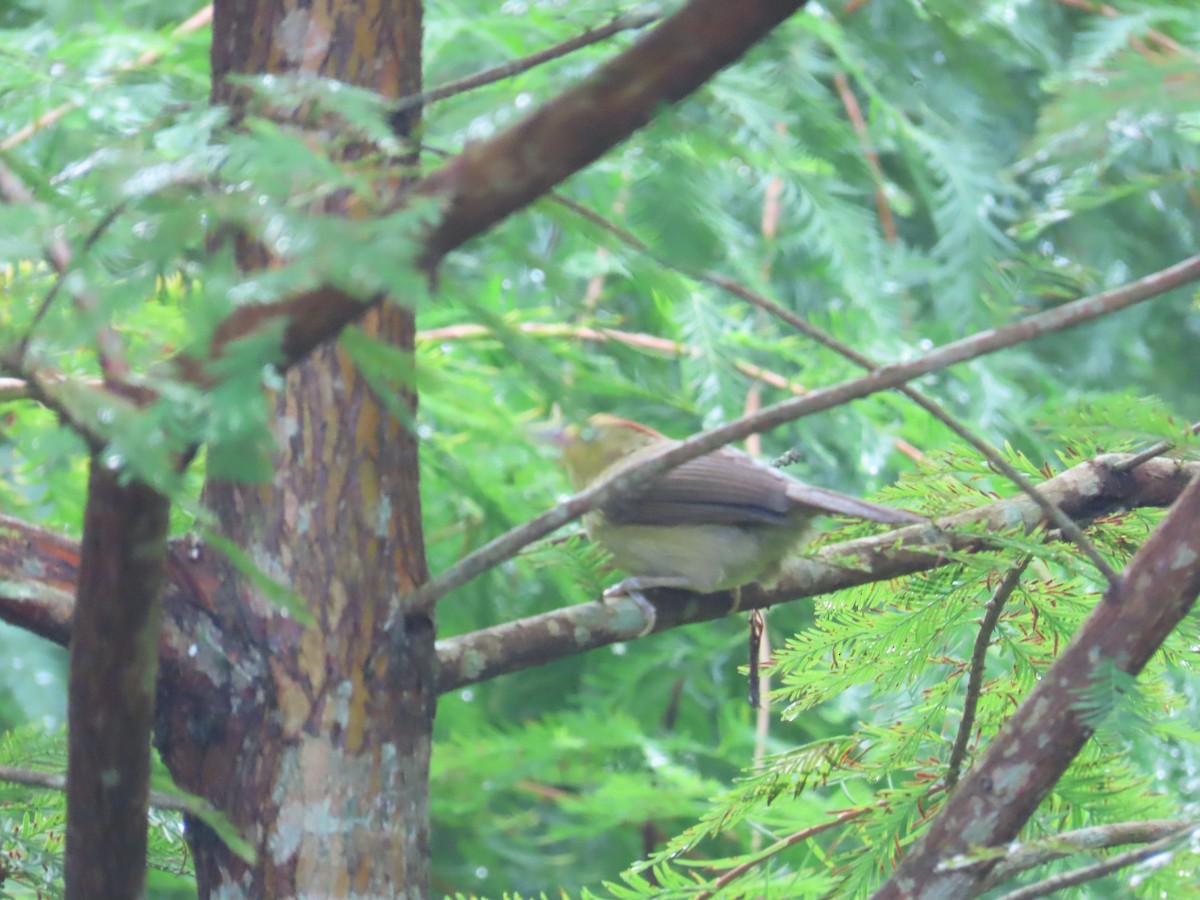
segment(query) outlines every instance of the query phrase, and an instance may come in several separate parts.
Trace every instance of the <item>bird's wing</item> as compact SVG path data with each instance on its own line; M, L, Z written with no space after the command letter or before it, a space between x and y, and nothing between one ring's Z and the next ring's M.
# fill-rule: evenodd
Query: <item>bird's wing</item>
M813 514L845 515L892 525L919 523L927 520L911 512L887 507L799 481L736 450L723 449L685 463L652 480L643 488L608 502L603 508L604 515L615 524L670 525L703 524L779 524L787 521L794 506L804 507ZM639 452L628 459L626 467L636 465L644 454ZM657 452L662 447L656 446L649 451Z
M687 462L654 479L643 488L609 502L603 508L606 517L615 524L667 525L708 524L779 524L787 521L790 505L786 488L791 479L741 453L718 451Z

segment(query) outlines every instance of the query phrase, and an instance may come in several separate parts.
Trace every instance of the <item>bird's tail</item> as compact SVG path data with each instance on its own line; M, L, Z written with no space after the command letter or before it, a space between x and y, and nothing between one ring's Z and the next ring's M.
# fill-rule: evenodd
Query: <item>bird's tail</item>
M794 480L788 484L788 496L794 502L826 513L850 516L891 525L902 525L928 522L926 518L905 510L887 507Z

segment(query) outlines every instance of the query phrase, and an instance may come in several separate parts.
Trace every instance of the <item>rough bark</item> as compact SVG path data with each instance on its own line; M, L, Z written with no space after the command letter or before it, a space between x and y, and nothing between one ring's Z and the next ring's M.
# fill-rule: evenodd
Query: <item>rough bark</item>
M235 896L290 896L301 890L334 897L353 891L369 896L425 896L428 882L428 770L434 699L433 621L425 610L401 609L398 603L425 575L419 520L415 443L336 349L329 346L290 373L277 403L281 450L270 486L210 484L205 497L225 532L276 578L304 598L316 622L302 627L232 571L198 585L219 626L220 653L203 648L204 636L171 650L170 657L190 660L179 676L165 680L159 729L163 755L181 786L208 797L251 837L260 854L254 867L237 861L214 835L193 842L202 897L236 890ZM396 307L386 307L380 325L401 346L411 340L411 316Z
M249 839L259 854L252 864L234 857L219 840L193 821L196 868L201 896L426 896L429 876L428 769L435 694L432 616L400 603L426 577L418 491L416 442L339 349L327 344L290 370L275 403L274 429L279 449L269 485L209 483L204 493L224 535L242 548L264 572L302 597L314 622L300 624L202 546L190 551L211 563L189 569L195 591L190 604L171 608L171 617L193 635L186 645L171 647L172 677L163 683L158 734L163 756L181 786L210 799ZM233 73L304 73L339 79L393 97L420 92L420 3L344 2L306 7L254 0L228 0L215 6L213 50L214 101L238 102L225 77ZM411 311L383 304L362 321L363 330L396 347L412 349L414 328ZM258 247L242 245L241 262L249 268L270 263ZM216 628L195 630L197 602ZM407 393L399 400L412 413L416 396Z

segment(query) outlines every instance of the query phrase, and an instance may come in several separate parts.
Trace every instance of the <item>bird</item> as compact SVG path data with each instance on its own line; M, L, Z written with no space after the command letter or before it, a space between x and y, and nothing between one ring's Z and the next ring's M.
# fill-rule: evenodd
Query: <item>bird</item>
M777 580L786 559L811 535L813 519L822 514L846 515L890 525L905 525L929 521L911 512L883 506L802 482L732 447L724 447L684 463L608 501L583 516L586 535L610 554L616 567L631 576L604 593L606 597L658 587L671 587L702 593L732 590L756 581L768 585ZM644 459L680 442L644 425L606 413L593 414L585 424L557 429L551 440L559 446L565 468L576 491L637 465Z

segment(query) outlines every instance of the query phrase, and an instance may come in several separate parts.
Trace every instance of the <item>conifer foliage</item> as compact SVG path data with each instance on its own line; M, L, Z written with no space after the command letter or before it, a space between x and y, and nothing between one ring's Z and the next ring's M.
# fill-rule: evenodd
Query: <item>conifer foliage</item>
M261 0L101 6L68 0L0 11L0 884L0 896L154 896L479 896L844 898L942 896L1188 897L1198 875L1200 493L1197 332L1200 9L1191 3L726 0L330 3L328 11ZM551 418L580 422L604 410L683 438L742 421L691 453L733 441L807 481L922 513L931 523L898 531L830 519L777 586L703 597L668 591L595 602L619 576L577 527L584 510L536 433ZM745 611L768 608L760 710L748 706Z

